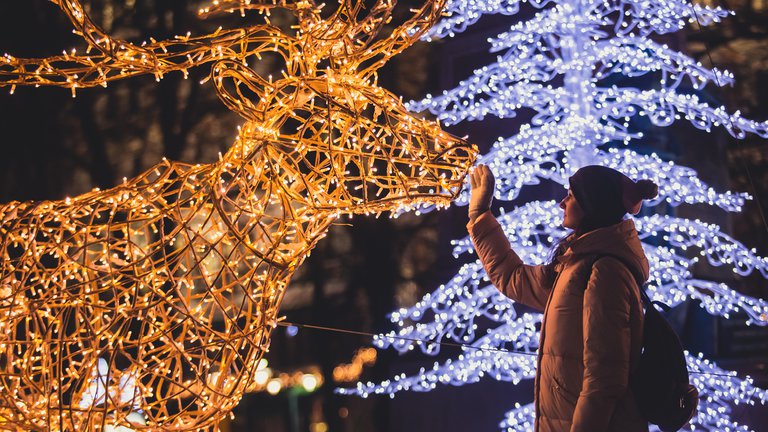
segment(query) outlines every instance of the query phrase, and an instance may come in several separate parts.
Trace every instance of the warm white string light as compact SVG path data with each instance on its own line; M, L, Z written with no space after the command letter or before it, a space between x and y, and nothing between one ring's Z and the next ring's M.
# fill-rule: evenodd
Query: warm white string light
M85 54L68 53L46 58L0 57L0 86L43 85L66 87L72 92L140 74L153 74L158 80L168 73L209 66L210 79L223 103L245 119L232 148L211 164L191 165L165 160L120 186L59 201L11 202L0 206L0 429L63 431L124 430L178 431L214 429L263 375L258 363L269 347L271 330L277 325L277 310L293 273L341 214L368 214L429 205L447 206L457 194L477 149L441 130L438 123L416 118L394 94L376 85L378 68L417 40L438 19L444 0L425 1L389 33L379 34L397 6L395 0L339 0L334 11L325 11L311 0L217 0L201 10L202 16L232 11L288 9L297 15L297 24L289 32L267 23L194 37L187 36L137 45L110 37L93 23L78 0L54 0L87 43ZM286 66L279 77L262 77L248 65L269 51ZM284 384L277 377L267 383L267 390L278 393ZM320 382L307 375L305 387L316 387Z
M717 191L698 178L695 170L663 160L655 154L642 155L623 146L644 137L633 122L637 119L663 128L681 119L706 132L722 127L737 139L751 133L768 138L768 122L756 122L706 103L682 86L698 90L711 83L721 86L732 83L734 77L726 71L707 67L647 36L676 32L695 20L704 25L718 22L731 13L721 8L695 5L683 0L556 0L528 3L542 10L530 19L512 25L509 30L489 40L497 61L480 68L456 87L408 105L414 111L429 110L446 124L483 120L487 115L510 119L519 111L534 112L531 122L523 125L516 136L499 138L479 161L490 166L497 179L496 198L508 201L517 198L522 188L548 180L568 187L568 177L585 164L606 164L634 178L650 178L660 185L660 196L647 204L667 203L671 208L685 204L707 204L731 212L740 211L749 194ZM402 374L381 383L359 383L357 387L340 391L351 395L394 394L404 390L429 391L439 385L462 385L486 378L513 382L533 378L541 314L518 314L513 303L490 285L479 260L463 265L455 276L416 304L393 312L391 318L398 330L376 337L375 345L403 352L418 350L434 356L440 349L439 341L451 341L467 345L461 355L409 376ZM768 260L722 232L718 225L678 217L655 215L634 219L652 269L648 289L650 297L673 306L691 298L709 313L728 318L735 312L745 312L747 324L768 325L768 301L739 294L724 284L694 277L691 266L703 259L710 265L731 268L738 276L758 272L768 279ZM702 395L699 410L691 423L692 430L750 430L731 419L731 405L767 401L766 391L755 386L752 380L723 370L701 357L687 356L692 379ZM556 201L530 202L498 217L511 245L526 263L543 263L554 240L566 235ZM521 2L456 0L448 4L449 15L425 36L434 38L459 33L485 14L515 15ZM516 406L501 424L502 429L521 431L533 428L533 406ZM653 89L641 89L624 84L639 76L659 78ZM472 243L468 237L454 241L454 256L472 252ZM466 206L469 194L465 190L456 203ZM624 77L606 84L605 78Z

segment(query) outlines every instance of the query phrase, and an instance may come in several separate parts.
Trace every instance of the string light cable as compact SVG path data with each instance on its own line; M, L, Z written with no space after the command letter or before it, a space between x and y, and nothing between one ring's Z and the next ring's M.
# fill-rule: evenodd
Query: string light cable
M410 342L418 342L426 345L433 344L450 347L472 350L494 352L499 352L509 354L532 356L536 356L539 354L530 352L489 347L479 347L466 344L441 341L432 341L416 339L405 337L395 336L392 338ZM280 320L275 323L276 326L287 327L293 327L347 334L370 337L374 339L380 336L373 333L356 330L345 329L333 327L308 324ZM712 376L723 376L732 377L736 373L725 374L706 372L693 370L688 373ZM338 391L344 393L343 388Z

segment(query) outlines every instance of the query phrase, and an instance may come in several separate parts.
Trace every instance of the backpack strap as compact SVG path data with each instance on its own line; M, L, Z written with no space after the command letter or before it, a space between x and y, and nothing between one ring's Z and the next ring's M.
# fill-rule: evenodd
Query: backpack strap
M616 255L612 254L595 254L590 264L590 268L592 268L596 262L602 258L609 257L613 258L620 262L630 273L640 289L642 298L644 302L649 302L651 301L643 289L644 285L644 281L642 281L635 275L631 271L629 266L624 259ZM590 275L591 277L591 270Z
M670 307L666 304L659 301L653 301L647 294L644 281L643 281L632 273L629 266L623 258L613 254L596 254L590 264L590 277L591 275L591 269L598 260L605 257L611 257L617 260L629 270L635 280L640 292L642 302L646 309L655 304L665 311L669 311Z

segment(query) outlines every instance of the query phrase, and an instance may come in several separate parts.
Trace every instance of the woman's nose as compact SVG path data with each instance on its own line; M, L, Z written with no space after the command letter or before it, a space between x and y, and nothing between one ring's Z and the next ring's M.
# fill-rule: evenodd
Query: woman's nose
M564 199L559 202L559 206L561 209L565 209L566 205L565 207L565 199Z

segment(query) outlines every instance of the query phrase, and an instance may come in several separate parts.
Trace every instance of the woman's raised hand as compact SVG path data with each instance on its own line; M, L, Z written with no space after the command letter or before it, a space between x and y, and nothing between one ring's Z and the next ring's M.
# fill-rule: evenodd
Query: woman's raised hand
M470 222L474 223L475 219L483 213L489 210L492 202L495 185L495 179L492 172L486 165L480 164L470 174L470 181L471 191L469 207L469 214Z

